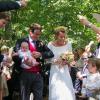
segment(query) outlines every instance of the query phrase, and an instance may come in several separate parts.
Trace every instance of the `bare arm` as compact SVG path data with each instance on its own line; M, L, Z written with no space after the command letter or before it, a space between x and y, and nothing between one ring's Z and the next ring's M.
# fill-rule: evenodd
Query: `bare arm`
M100 27L98 27L95 25L91 23L87 25L91 25L89 27L95 32L98 34L100 34Z
M27 5L27 1L25 0L21 0L19 1L15 1L22 7L26 7Z
M79 15L78 16L78 17L81 23L82 24L90 28L95 32L98 34L100 34L100 27L98 27L89 21L88 20L86 17Z

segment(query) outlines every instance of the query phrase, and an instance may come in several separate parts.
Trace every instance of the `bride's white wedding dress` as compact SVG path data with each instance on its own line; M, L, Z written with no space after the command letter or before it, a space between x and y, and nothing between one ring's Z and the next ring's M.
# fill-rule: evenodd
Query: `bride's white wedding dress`
M52 64L51 67L50 71L49 86L49 100L75 100L75 95L73 87L71 78L69 72L68 66L67 65L61 68L58 67L60 66L56 64ZM70 43L67 43L66 45L58 47L56 47L51 43L49 43L48 46L53 52L54 54L54 58L52 58L52 60L55 59L59 58L59 56L63 53L67 51L72 51L72 47Z

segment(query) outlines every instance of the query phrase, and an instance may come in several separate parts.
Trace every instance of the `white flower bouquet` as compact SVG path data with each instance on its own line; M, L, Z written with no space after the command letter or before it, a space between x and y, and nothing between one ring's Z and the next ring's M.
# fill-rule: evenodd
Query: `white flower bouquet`
M73 61L74 61L74 54L71 52L64 52L66 53L62 53L60 56L60 59L65 62L70 63Z

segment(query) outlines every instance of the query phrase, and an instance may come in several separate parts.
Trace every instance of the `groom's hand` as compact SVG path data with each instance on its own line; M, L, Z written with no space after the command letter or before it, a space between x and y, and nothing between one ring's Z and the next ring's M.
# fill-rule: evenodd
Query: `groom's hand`
M40 58L42 56L40 52L34 51L36 52L32 52L32 56L35 58Z

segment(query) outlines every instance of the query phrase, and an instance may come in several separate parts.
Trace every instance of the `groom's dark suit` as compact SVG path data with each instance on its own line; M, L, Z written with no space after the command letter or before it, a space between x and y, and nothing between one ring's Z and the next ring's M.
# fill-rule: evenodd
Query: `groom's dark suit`
M22 70L20 78L21 78L20 83L21 81L20 87L21 85L21 100L27 100L29 99L29 95L24 94L27 92L31 92L30 91L34 93L35 100L42 100L42 97L43 93L42 95L43 85L43 77L42 79L40 72L41 74L41 70L44 65L44 60L50 58L52 58L54 56L52 52L42 41L38 40L37 40L35 44L35 46L38 53L39 51L42 55L42 57L37 59L38 62L41 62L42 68L40 65L40 70L39 74L35 71L34 73L34 70L30 72L31 71L25 71L23 68ZM13 72L20 72L19 70L21 69L20 65L21 63L21 59L20 59L16 56L13 58L15 63L14 70ZM29 37L22 39L17 41L16 45L14 50L17 52L20 48L22 42L25 41L30 45L29 41ZM27 76L28 79L30 80L27 82L25 81ZM23 90L23 86L25 86L25 87ZM27 89L24 89L26 88L27 86Z

